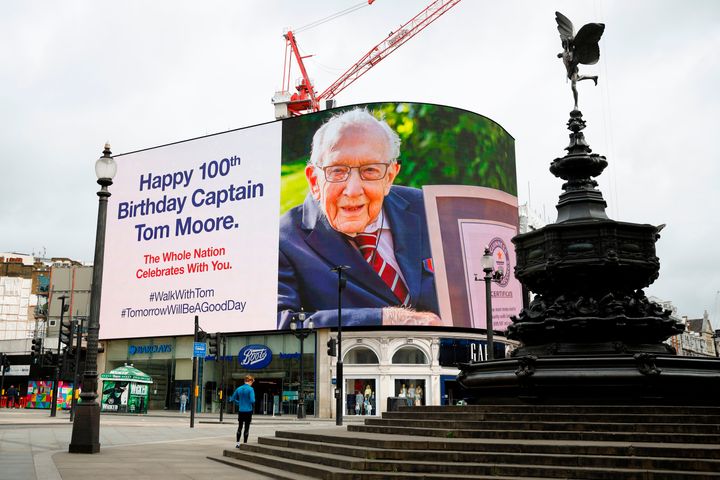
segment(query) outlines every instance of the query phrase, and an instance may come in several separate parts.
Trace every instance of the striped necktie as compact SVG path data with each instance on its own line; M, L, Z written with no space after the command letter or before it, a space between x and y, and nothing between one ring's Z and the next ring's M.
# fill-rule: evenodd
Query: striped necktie
M410 300L408 289L400 276L392 266L384 260L377 250L378 231L366 233L359 233L353 238L360 251L364 258L378 274L402 303L402 305L408 305Z

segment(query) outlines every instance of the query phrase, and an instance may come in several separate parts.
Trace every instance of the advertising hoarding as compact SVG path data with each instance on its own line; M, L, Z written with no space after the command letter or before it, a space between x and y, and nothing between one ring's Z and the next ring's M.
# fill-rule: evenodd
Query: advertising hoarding
M274 329L273 306L276 300L280 147L282 123L277 122L174 144L116 157L118 171L109 198L101 314L101 338L120 338L186 334L192 332L194 315L201 315L205 331L232 331Z
M246 332L285 329L300 308L312 315L317 327L336 325L338 275L329 269L340 264L349 266L344 294L343 325L411 325L480 326L477 317L483 307L470 280L479 251L494 238L501 237L506 247L517 228L517 203L514 199L514 216L482 223L483 215L446 216L439 203L427 200L446 197L457 185L464 185L467 208L490 191L504 193L502 201L511 206L516 193L514 140L503 128L485 117L467 111L435 105L407 103L381 103L361 107L390 128L399 141L398 168L390 167L380 180L364 178L357 202L349 207L342 200L353 196L346 189L334 198L327 190L376 173L359 167L366 160L352 157L347 182L327 183L327 162L308 167L314 135L329 119L359 108L345 107L116 156L118 171L109 197L100 335L102 339L192 334L194 314L199 316L202 328L209 332ZM364 259L356 245L333 224L332 212L372 207L372 193L364 190L381 183L387 187L378 203L383 214L372 218L380 223L377 252L392 250L388 261L406 287L399 293L370 268L377 255ZM344 132L327 149L338 154L343 140L365 147L368 142ZM427 312L427 320L406 320L397 311ZM518 312L521 302L518 294L507 308L508 314ZM453 228L440 227L452 217ZM509 272L512 289L516 281Z

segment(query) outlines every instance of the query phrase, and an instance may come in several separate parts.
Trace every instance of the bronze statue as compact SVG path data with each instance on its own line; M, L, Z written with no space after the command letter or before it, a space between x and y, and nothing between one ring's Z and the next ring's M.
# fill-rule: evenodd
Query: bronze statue
M578 95L576 84L580 80L592 79L597 86L597 76L591 76L579 75L578 64L591 65L597 63L600 53L598 43L604 31L605 25L600 23L590 23L585 25L575 34L572 22L560 12L555 12L559 31L564 51L558 54L558 58L562 58L564 64L567 70L567 76L570 80L574 99L574 110L578 110Z

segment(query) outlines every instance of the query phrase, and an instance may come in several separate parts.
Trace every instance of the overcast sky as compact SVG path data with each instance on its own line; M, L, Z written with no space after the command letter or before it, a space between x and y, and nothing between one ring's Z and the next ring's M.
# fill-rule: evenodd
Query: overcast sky
M599 85L580 83L580 107L588 124L585 134L594 152L607 156L609 166L598 180L612 219L666 226L656 246L661 263L660 278L645 293L675 302L680 314L698 318L707 309L713 319L719 314L720 262L718 207L720 203L720 95L720 2L715 0L551 1L523 0L465 0L339 95L339 105L379 101L407 101L437 103L475 111L503 125L516 140L519 200L554 222L561 182L547 171L551 160L562 155L568 139L565 125L573 101L563 65L555 55L562 50L553 14L558 9L579 27L588 22L606 23L598 65L581 67L581 73L600 75ZM285 28L302 26L353 5L360 0L312 1L107 1L101 0L9 1L0 20L0 250L92 261L97 209L94 163L107 139L119 153L274 120L270 97L281 86ZM306 66L321 91L364 53L421 10L430 0L376 0L376 4L297 35L304 54L314 54Z

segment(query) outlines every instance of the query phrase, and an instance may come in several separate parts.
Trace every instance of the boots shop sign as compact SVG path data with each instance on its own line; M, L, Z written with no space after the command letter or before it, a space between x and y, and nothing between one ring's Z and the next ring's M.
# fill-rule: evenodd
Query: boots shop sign
M254 344L252 345L248 345L241 349L238 355L238 361L241 367L250 370L254 370L263 369L271 363L272 359L272 351L265 345Z

